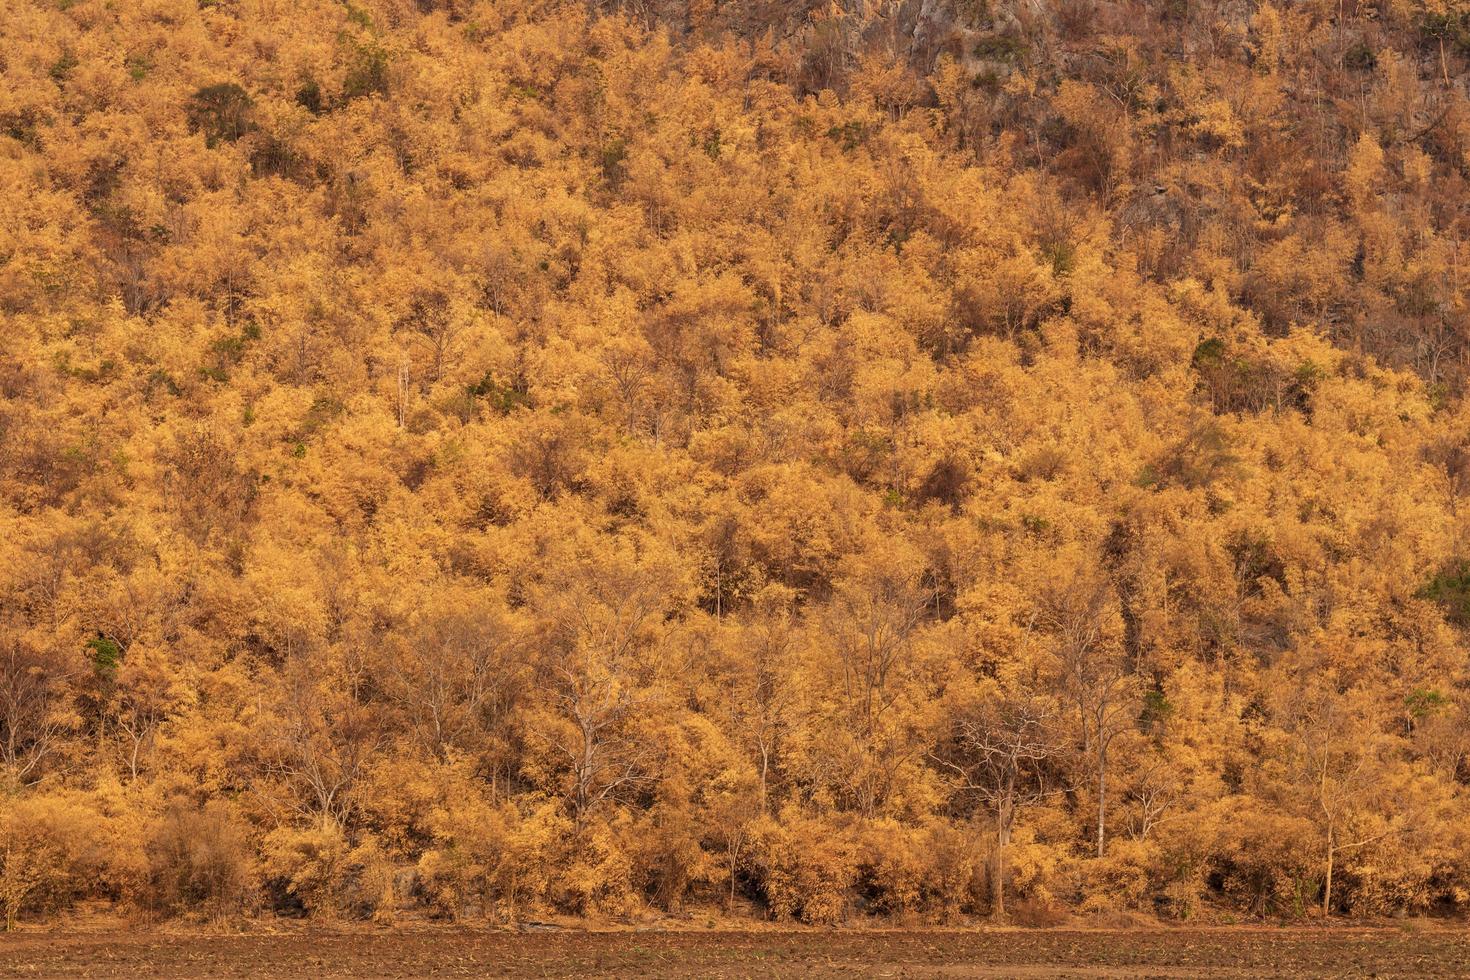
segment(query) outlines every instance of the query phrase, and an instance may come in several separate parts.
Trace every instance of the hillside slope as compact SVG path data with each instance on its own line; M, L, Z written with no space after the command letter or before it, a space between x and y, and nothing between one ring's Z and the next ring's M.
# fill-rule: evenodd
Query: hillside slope
M827 924L866 913L935 921L1052 907L1296 915L1452 911L1470 901L1469 421L1463 399L1470 250L1470 14L1463 4L1011 3L800 9L742 3L593 11L567 3L281 0L62 0L0 9L0 899L12 921L99 897L168 914L283 912L389 918L410 906L468 920L728 904L749 914Z

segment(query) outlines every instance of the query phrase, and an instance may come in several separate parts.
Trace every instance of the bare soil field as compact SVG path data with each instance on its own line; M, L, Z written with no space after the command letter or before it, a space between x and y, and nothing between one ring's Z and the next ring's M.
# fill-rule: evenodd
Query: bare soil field
M896 977L1389 977L1470 976L1470 932L1438 928L1289 928L1225 927L1116 930L641 932L554 931L523 933L456 930L341 932L306 930L270 934L24 933L0 938L0 977L322 977Z

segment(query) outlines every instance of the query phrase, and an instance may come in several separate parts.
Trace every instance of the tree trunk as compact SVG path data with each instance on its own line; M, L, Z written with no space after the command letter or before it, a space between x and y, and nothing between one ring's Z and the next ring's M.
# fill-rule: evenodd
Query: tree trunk
M769 764L770 758L770 750L763 740L760 745L761 760L759 784L759 797L761 814L768 813L767 794Z
M1010 819L1009 806L997 810L997 842L992 858L991 881L991 895L992 901L991 916L994 920L1003 921L1006 917L1004 898L1006 867L1005 852L1008 845L1010 832Z
M1324 917L1330 917L1331 913L1330 907L1333 878L1335 851L1333 844L1333 835L1329 827L1327 842L1325 878L1323 891L1322 912Z
M1106 802L1106 748L1100 748L1098 758L1098 809L1096 834L1097 852L1097 857L1102 858L1105 852L1105 824Z

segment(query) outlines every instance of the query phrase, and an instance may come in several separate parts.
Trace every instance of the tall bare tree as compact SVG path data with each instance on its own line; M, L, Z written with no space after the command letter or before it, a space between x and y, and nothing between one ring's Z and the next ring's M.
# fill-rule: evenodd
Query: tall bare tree
M1289 771L1308 812L1312 813L1322 834L1323 880L1321 914L1331 916L1334 878L1339 857L1403 832L1414 821L1403 801L1386 798L1390 762L1387 740L1365 707L1369 699L1357 691L1338 692L1332 685L1304 685L1283 707L1285 726L1291 737L1288 746Z
M277 727L268 735L266 769L296 789L287 799L300 815L345 828L358 806L353 793L386 736L379 705L365 703L332 666L306 656L301 661L288 665L277 692Z
M911 757L922 757L922 746L896 729L897 707L915 670L912 642L928 615L934 594L916 561L902 559L911 556L878 554L854 563L838 586L826 613L825 624L840 667L840 694L850 732L857 742L857 772L851 777L859 811L870 817L887 795L893 772Z
M1006 857L1017 815L1061 790L1050 767L1062 750L1054 702L1026 688L1004 691L998 689L956 718L948 750L935 758L958 778L956 790L973 798L988 811L994 823L995 839L990 865L991 913L996 920L1005 918L1004 894L1007 869Z
M743 647L739 665L744 668L737 695L736 715L755 754L758 780L758 799L760 812L767 813L772 769L778 758L783 739L795 722L793 714L796 697L795 668L793 653L798 629L796 617L792 609L794 594L784 587L768 586L755 597L751 619L742 627Z
M1095 832L1096 856L1105 855L1106 837L1109 751L1114 740L1136 722L1140 693L1139 679L1129 672L1113 627L1116 616L1112 583L1099 573L1081 572L1044 597L1037 623L1050 633L1057 656L1059 688L1071 703L1077 723L1081 754L1093 774L1097 809Z
M658 748L639 738L634 728L640 711L650 704L659 626L676 585L669 569L610 558L602 562L585 564L545 585L536 598L544 650L541 666L542 680L554 721L543 729L542 738L566 765L569 803L579 832L595 809L618 793L649 778L648 768Z
M13 635L0 642L0 759L11 778L23 783L36 777L61 736L70 725L61 703L63 673L49 657Z
M519 683L518 636L503 611L473 596L456 596L453 601L425 611L393 656L386 688L422 745L441 758L454 751L467 750L493 719L502 716L511 704Z

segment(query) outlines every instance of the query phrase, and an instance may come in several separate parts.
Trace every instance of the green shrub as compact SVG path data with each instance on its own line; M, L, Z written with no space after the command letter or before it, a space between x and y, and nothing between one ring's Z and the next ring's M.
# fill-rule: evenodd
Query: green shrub
M388 55L384 49L374 43L352 43L350 59L343 87L343 100L347 101L376 94L386 96L389 90L388 65Z
M1460 627L1470 626L1470 561L1455 560L1442 567L1438 573L1416 593L1416 597L1433 601L1439 605L1448 621Z
M212 85L199 89L186 104L186 113L191 129L204 134L207 146L213 147L222 141L232 143L249 131L252 100L242 87L232 82Z

